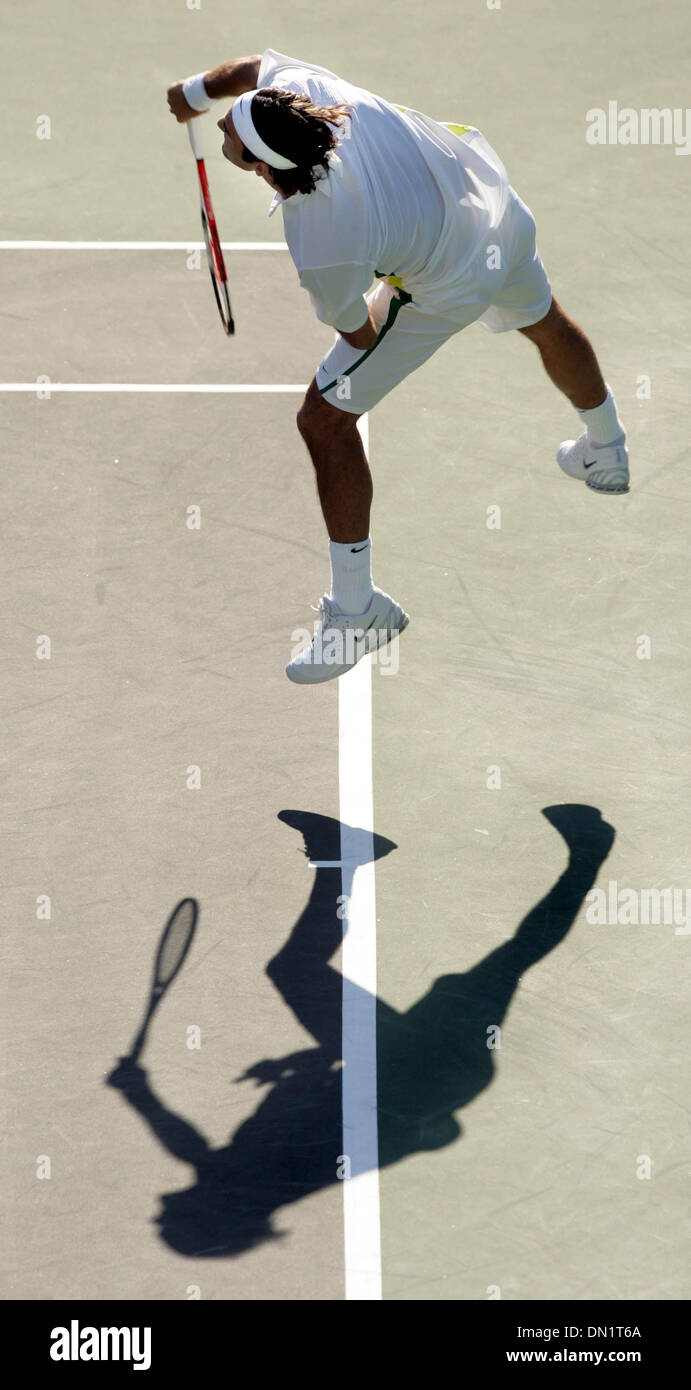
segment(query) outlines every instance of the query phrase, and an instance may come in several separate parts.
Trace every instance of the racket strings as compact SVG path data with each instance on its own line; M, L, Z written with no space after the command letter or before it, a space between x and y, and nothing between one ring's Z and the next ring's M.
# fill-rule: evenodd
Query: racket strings
M211 223L205 208L202 203L202 224L212 285L220 315L225 329L228 334L234 331L229 299L225 266L217 230L215 224Z

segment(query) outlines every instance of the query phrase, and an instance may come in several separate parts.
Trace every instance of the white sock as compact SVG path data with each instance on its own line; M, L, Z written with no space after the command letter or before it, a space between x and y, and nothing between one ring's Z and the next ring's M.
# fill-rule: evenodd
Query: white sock
M596 446L605 446L613 443L625 435L625 430L618 416L615 401L607 385L607 394L604 400L598 407L586 410L579 409L578 413L586 426L589 443Z
M363 614L369 606L373 591L371 572L371 539L346 543L329 542L332 580L331 585L331 597L343 612L349 614Z

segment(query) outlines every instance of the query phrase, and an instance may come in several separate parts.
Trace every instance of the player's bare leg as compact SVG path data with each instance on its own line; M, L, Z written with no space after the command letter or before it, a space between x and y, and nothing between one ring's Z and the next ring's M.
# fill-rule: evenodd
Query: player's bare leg
M372 478L357 424L359 416L339 409L325 401L313 378L297 418L298 429L307 446L315 471L318 494L329 537L333 542L359 544L369 536L370 510L373 492Z
M547 315L538 323L519 330L537 346L545 369L556 387L564 393L579 413L587 430L576 440L564 441L556 456L561 468L570 476L584 480L593 491L619 493L628 491L629 477L624 428L617 414L616 405L604 379L591 343L577 324L566 315L554 298Z
M358 416L341 410L324 400L313 378L297 418L298 429L306 445L314 467L319 498L329 537L332 579L330 595L324 595L319 606L320 619L309 647L295 655L286 668L286 674L297 683L316 683L339 676L352 667L362 656L383 646L406 627L409 619L397 602L372 584L369 524L373 488L371 473L357 425Z
M602 404L608 392L593 348L585 334L563 311L554 298L547 315L539 322L519 331L537 345L544 367L553 382L568 398L576 409L592 409Z

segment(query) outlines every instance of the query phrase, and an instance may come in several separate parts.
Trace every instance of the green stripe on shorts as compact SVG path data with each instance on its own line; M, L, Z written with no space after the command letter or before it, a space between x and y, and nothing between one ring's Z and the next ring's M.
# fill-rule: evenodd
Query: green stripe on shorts
M398 314L403 305L411 301L412 297L409 293L400 289L392 296L386 321L382 327L375 342L370 349L366 350L359 359L326 386L318 388L323 395L337 385L342 377L351 375L371 354L380 344L383 338L393 325ZM375 275L381 278L385 278L384 273L374 271Z

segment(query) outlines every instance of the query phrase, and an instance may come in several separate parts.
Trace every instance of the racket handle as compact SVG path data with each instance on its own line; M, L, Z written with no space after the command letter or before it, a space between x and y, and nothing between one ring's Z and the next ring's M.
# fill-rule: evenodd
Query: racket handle
M198 160L204 158L203 142L201 124L201 117L195 117L186 122L187 130L191 147L196 159Z

